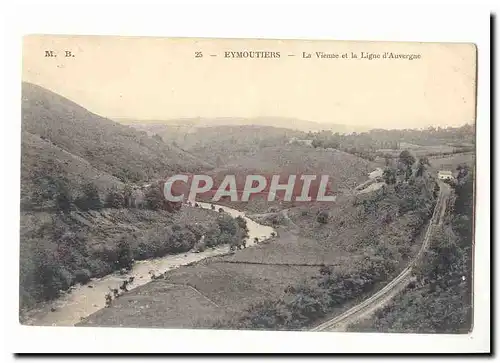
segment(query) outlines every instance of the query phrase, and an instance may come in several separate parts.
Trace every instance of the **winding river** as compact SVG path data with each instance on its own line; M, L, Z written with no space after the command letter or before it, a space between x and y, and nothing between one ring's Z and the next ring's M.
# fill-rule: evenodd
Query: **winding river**
M164 257L136 262L133 266L132 270L125 274L114 273L101 278L92 279L88 284L73 286L71 291L54 300L47 302L32 310L23 314L22 324L46 326L73 326L89 315L105 307L105 294L109 292L111 288L118 288L124 280L134 276L134 281L127 288L131 290L152 281L148 272L153 271L157 275L190 263L229 252L229 245L224 245L197 253L191 251L184 253L164 256ZM260 240L269 238L274 230L270 227L261 225L246 217L244 213L224 206L214 205L218 211L220 207L233 217L242 216L246 220L249 231L249 235L246 246L249 247L255 244L254 240L255 236ZM197 202L200 206L207 209L211 209L211 204Z

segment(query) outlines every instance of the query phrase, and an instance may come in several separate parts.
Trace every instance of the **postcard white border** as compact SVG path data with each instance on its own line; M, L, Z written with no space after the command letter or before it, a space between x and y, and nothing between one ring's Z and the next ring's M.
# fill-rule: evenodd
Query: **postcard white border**
M490 124L490 76L489 9L477 4L467 6L453 5L447 6L429 2L430 6L417 6L389 4L365 5L352 1L347 5L314 5L309 2L284 4L254 1L251 5L240 5L233 1L216 5L202 2L197 6L187 1L174 7L164 0L163 5L147 5L140 2L121 1L109 2L87 0L81 3L64 1L57 5L40 4L25 1L7 10L3 59L5 73L3 135L3 157L6 167L2 180L5 200L1 208L4 251L4 309L6 313L6 327L7 349L13 352L158 352L310 352L314 353L329 352L484 352L489 350L490 298L490 146L489 140ZM172 330L100 328L46 328L21 326L18 321L17 308L18 304L19 202L21 35L30 33L67 34L140 35L198 37L312 39L406 41L437 42L474 42L478 47L477 177L477 197L474 331L469 335L419 335L397 334L272 332L196 330Z

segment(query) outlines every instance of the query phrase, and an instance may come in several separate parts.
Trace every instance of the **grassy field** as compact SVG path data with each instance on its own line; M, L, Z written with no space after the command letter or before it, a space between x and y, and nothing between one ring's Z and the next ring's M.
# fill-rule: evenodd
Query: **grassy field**
M398 149L378 149L377 152L380 153L387 154L393 157L397 158L402 150L409 150L416 158L426 156L434 158L453 156L456 153L468 153L474 146L473 144L465 143L457 145L451 145L446 144L438 145L419 145L401 142Z
M225 314L224 310L216 306L194 290L188 286L182 286L170 284L163 280L157 280L137 288L130 292L126 293L119 299L114 300L109 308L103 309L94 314L78 325L91 326L117 326L159 328L191 328L207 317L213 319L222 318Z
M466 164L471 167L475 165L475 153L464 153L451 155L444 157L438 158L434 158L428 159L433 167L439 170L448 170L455 171L458 165L462 164Z
M236 261L251 259L247 256L239 256L247 250L236 252L233 256L216 257L188 266L184 266L167 273L164 280L157 280L125 294L114 302L111 307L101 310L87 318L81 325L89 326L116 326L120 324L127 326L153 327L158 326L166 327L203 328L211 327L220 321L239 318L242 312L257 303L269 300L276 300L283 296L285 288L302 280L307 281L318 275L318 266L264 265ZM252 249L261 249L269 251L274 247L270 244Z

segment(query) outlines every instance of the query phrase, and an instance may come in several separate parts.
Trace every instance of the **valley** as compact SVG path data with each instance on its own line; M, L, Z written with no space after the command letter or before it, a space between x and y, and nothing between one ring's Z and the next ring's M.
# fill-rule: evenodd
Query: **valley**
M383 291L391 290L392 296L367 315L364 323L351 321L368 329L367 318L374 324L402 323L385 308L411 288L408 266L426 251L436 208L441 210L443 190L447 190L446 204L460 198L461 185L474 173L473 132L470 125L450 129L348 131L349 127L318 131L306 122L294 124L280 118L196 120L178 120L174 122L116 122L94 114L71 101L41 87L25 83L23 89L22 158L21 163L20 304L22 324L37 325L292 330L308 330L343 313ZM238 180L252 174L273 175L307 174L329 176L328 188L334 201L288 202L281 199L268 203L264 198L233 202L225 199L214 205L201 198L184 204L166 201L163 194L164 180L178 173L207 175L219 181L232 174ZM388 288L403 273L408 284L395 291ZM448 170L453 175L449 185L437 179L440 170ZM449 221L457 230L468 224Z

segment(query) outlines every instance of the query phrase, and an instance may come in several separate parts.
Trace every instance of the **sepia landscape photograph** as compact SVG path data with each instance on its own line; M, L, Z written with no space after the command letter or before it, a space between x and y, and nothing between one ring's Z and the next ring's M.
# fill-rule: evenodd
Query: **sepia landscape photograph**
M476 142L476 46L464 43L428 43L130 37L107 36L30 35L23 38L19 287L19 320L22 325L51 326L297 331L468 334L474 329L474 233Z

